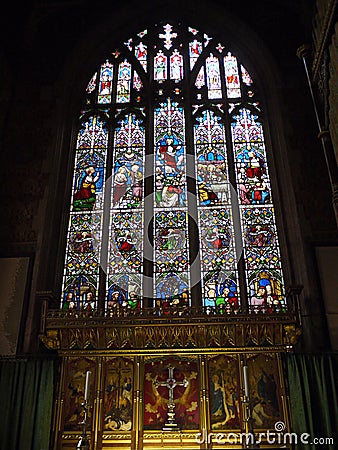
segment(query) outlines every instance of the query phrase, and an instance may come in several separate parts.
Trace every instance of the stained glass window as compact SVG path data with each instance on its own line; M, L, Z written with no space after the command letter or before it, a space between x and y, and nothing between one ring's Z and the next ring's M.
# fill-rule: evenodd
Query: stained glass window
M63 277L61 307L68 310L104 308L109 314L136 313L143 307L151 307L160 314L183 313L193 306L202 306L208 314L236 314L240 308L267 313L283 311L285 307L284 280L272 185L269 173L269 154L274 150L267 147L259 96L245 60L229 51L228 47L198 29L174 23L153 24L131 37L112 52L113 60L99 61L84 89L84 108L81 112L75 149L72 194Z

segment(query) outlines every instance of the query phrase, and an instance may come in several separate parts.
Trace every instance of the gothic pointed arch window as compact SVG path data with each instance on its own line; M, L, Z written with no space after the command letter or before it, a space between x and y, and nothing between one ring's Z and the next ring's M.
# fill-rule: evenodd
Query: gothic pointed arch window
M243 61L226 46L199 30L176 23L160 23L133 36L97 67L84 92L84 106L80 114L75 150L72 192L63 279L61 305L62 309L90 309L103 308L111 313L122 310L132 312L148 307L164 312L172 310L182 312L201 306L209 313L235 313L242 307L264 312L285 310L284 284L273 198L270 180L262 109L255 84Z

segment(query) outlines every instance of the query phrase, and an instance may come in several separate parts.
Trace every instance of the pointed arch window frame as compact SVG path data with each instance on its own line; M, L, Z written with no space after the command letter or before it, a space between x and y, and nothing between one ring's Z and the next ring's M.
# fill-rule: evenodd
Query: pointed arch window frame
M234 110L239 108L239 102L245 103L247 108L253 109L260 116L259 105L253 82L242 61L237 59L238 74L240 78L240 90L245 93L241 99L227 98L227 90L223 62L226 54L229 54L229 48L225 49L219 44L210 45L211 38L203 36L203 50L193 64L190 57L189 42L195 40L198 32L194 29L190 40L182 39L182 52L184 59L183 71L184 75L181 80L171 80L169 75L166 80L156 81L153 77L152 65L153 59L159 48L155 46L155 51L151 53L151 46L146 44L148 68L144 71L144 59L138 60L135 56L135 49L146 35L141 32L139 41L130 39L127 48L120 52L116 52L113 61L113 88L111 92L112 100L109 105L96 103L95 98L99 99L98 82L93 90L92 86L98 78L94 73L87 88L86 104L87 116L91 108L98 115L117 110L121 116L124 106L126 111L141 114L147 111L149 116L145 119L150 129L155 105L165 98L176 100L186 108L187 98L191 97L194 90L194 99L188 106L193 112L187 120L191 131L185 131L187 143L187 155L196 158L192 133L194 119L204 108L216 112L224 123L226 138L228 145L229 166L235 167L234 155L231 151L234 145L231 138L231 117ZM193 85L202 67L206 76L206 60L211 54L216 56L219 62L220 74L222 81L222 91L221 98L209 98L206 80L205 85L198 88ZM131 100L124 105L116 103L116 84L118 67L122 61L127 61L131 64L132 70L130 77L132 85L136 73L141 81L143 88L131 91ZM242 299L242 305L251 304L248 300L250 279L245 275L245 261L238 260L239 283L240 295ZM104 285L105 271L100 270L97 300L93 307L107 307L107 300L105 292L109 289ZM191 305L204 304L202 299L205 295L199 281L190 288L191 295L194 299ZM148 166L145 170L145 177L144 195L148 195L153 189L153 182L152 171ZM143 274L147 278L152 278L153 270L151 262L145 258ZM198 197L196 187L196 173L188 182L189 193ZM151 154L153 138L149 129L146 139L147 156ZM189 234L194 242L196 239L196 224L192 224L190 219L189 226ZM143 306L151 306L152 297L148 288L147 295L143 295ZM279 261L279 272L282 285L283 277L281 260L279 248L277 243L277 257ZM237 186L236 176L232 168L230 178L231 186ZM190 264L195 263L200 257L190 250ZM168 62L174 46L169 49L160 50L166 52ZM111 116L108 121L112 129L117 119ZM110 149L112 144L113 129L109 133ZM107 168L111 163L111 155L107 154ZM278 241L278 234L276 230L276 222L274 217L273 225ZM284 289L279 294L284 305ZM100 74L103 64L99 66L95 74ZM190 174L196 171L196 167L190 167ZM269 283L270 279L265 279L265 290ZM256 292L260 282L256 280ZM191 216L196 217L196 204L195 211ZM63 294L63 305L66 298ZM185 34L189 35L189 28ZM265 300L264 311L267 305ZM190 180L195 177L195 182ZM169 68L166 74L170 74ZM107 226L106 222L103 227Z

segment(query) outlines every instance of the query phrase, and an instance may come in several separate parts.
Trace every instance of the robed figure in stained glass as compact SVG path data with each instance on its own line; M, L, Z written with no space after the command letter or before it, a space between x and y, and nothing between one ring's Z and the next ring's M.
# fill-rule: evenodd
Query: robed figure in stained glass
M74 210L84 210L93 209L95 203L96 193L96 184L100 177L100 175L93 166L89 166L83 171L78 180L76 188L74 192L74 202L73 204Z

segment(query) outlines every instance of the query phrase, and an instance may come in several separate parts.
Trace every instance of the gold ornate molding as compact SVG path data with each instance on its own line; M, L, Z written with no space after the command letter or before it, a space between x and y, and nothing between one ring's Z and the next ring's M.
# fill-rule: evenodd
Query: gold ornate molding
M61 347L61 345L59 337L59 330L55 329L50 329L46 331L46 334L40 334L39 337L40 340L46 347L47 348L51 350L59 350Z
M148 325L140 326L128 325L102 326L102 324L90 325L65 326L53 328L46 327L46 334L41 334L40 339L48 349L67 351L68 350L143 350L166 349L231 348L294 345L295 337L300 335L300 330L294 322L289 323L277 322L256 322L252 323L212 323L182 324L178 326L171 324Z
M289 324L291 325L284 325L284 343L288 346L292 346L296 345L302 333L301 329L299 328L294 324Z

